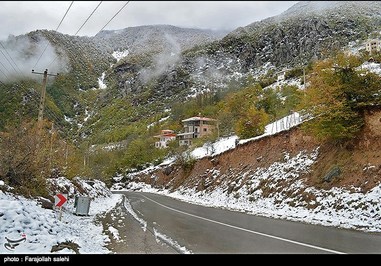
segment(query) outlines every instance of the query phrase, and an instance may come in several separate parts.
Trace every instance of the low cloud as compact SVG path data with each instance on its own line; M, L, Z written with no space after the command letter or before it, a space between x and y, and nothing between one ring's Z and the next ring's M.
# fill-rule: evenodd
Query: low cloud
M141 80L145 85L148 81L161 75L166 71L174 67L180 60L181 47L179 43L169 34L165 34L165 37L167 45L165 49L160 53L153 57L153 62L152 67L141 70L139 76Z
M13 81L22 78L29 78L33 77L32 70L33 69L37 72L42 72L48 68L48 72L54 74L68 71L68 64L66 58L58 57L55 49L45 37L39 35L38 38L33 40L26 35L18 36L17 37L10 35L6 40L1 42L0 49L0 80L5 81Z

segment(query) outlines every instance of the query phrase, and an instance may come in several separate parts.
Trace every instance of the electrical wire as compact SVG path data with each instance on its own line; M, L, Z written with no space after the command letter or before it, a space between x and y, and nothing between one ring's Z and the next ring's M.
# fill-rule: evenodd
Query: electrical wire
M60 22L55 31L57 31L59 27L60 27L62 23L69 11L74 2L73 0L70 5L66 11L63 17ZM49 45L49 44L48 42L44 49L37 61L35 65L34 66L35 69L36 67L46 50Z
M7 57L6 56L3 51L4 50L0 50L0 51L3 55L4 57L8 62L17 74L17 72L18 72ZM1 42L0 43L2 46Z
M117 15L121 12L130 1L127 1L119 10L105 25L101 28L102 29L98 31L98 33L102 31Z
M62 123L62 119L59 118L49 106L45 104L44 107L44 109L46 113L57 125L58 129L59 129L63 132L67 132L66 126ZM16 84L16 87L21 89L30 96L30 98L35 105L33 106L38 107L39 107L40 103L39 99L36 99L37 97L40 98L40 97L39 93L35 90L30 90L25 87L22 85Z
M9 79L8 75L7 74L6 75L4 71L0 69L0 72L3 74L6 79ZM2 64L1 61L0 63Z
M3 67L8 73L11 73L8 69L2 62L1 60L0 63Z
M44 105L44 109L47 115L48 115L53 119L57 126L61 131L66 132L65 127L66 126L62 124L62 119L58 118L54 111L50 109L49 105ZM16 84L16 87L21 88L26 93L31 96L30 99L34 102L35 106L39 106L40 105L40 101L35 97L37 93L35 90L29 90L23 86L21 85ZM13 59L6 50L4 46L0 43L1 45L7 53L10 59L13 61L14 65L12 65L12 64L2 50L1 52L5 58L14 70L17 72L17 71L14 66L15 65L19 70L20 70L17 65L14 61ZM102 2L103 1L101 1L86 20L79 29L76 34L80 31L90 18L95 12L98 8ZM57 27L56 32L61 25L64 19L68 13L74 1L72 1L70 5L66 11L64 16ZM34 67L36 67L38 63L42 57L47 48L49 44L48 43L40 56L37 61ZM8 68L4 66L4 64L0 61L1 65L9 72ZM7 75L0 69L1 72L7 79ZM0 81L2 85L4 83ZM53 39L55 39L54 36ZM33 93L35 92L36 94Z
M8 59L7 59L10 64L14 69L15 71L20 73L21 75L22 73L20 69L15 62L4 46L0 41L0 44L11 60L18 70L15 69ZM4 56L5 56L3 52L2 52Z
M84 26L92 16L102 3L104 1L100 1L100 2L91 13L80 27L74 35L74 36L78 36L77 35L79 32ZM48 68L55 62L58 57L57 55L53 60L49 63ZM73 53L70 52L71 55L74 56ZM69 51L71 50L66 50Z
M56 32L58 30L62 23L69 11L74 2L73 0L70 5L66 11L64 15L59 24L55 30Z
M75 37L83 27L88 21L98 8L102 3L104 1L100 1L100 2L97 6L92 12L89 16L85 21L74 35Z
M50 114L58 125L62 126L62 120L58 118L52 110L46 105L45 106L46 112ZM127 1L112 17L98 32L98 33L102 31L127 5L130 1ZM100 2L92 12L81 26L77 31L74 36L76 36L85 25L102 3L104 1L100 1ZM56 30L57 32L57 30L62 23L67 14L71 7L74 1L72 1L64 16L58 26ZM35 68L46 50L48 45L47 45L37 61L35 65ZM33 97L32 98L39 106L39 100L38 100ZM56 57L49 65L49 66L56 60L58 56L56 56ZM21 86L18 87L20 87L29 92L25 87ZM13 68L14 68L12 64L10 63ZM6 58L8 62L10 61ZM18 66L15 63L16 67ZM3 53L4 57L7 57L4 55ZM73 55L71 52L70 53Z

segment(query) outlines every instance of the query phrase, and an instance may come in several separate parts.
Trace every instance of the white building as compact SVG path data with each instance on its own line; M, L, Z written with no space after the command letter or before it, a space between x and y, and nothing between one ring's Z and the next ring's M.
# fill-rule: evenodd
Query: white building
M167 148L168 146L167 147L168 142L169 142L176 139L176 135L173 130L161 130L161 134L153 137L159 138L159 141L155 142L155 147L158 148Z
M192 139L199 138L200 138L207 135L212 134L216 127L216 124L217 120L205 117L203 117L198 116L182 120L182 121L184 125L184 133L177 134L177 138L179 139L179 144L180 146L185 145L191 145L192 143Z
M371 39L373 40L368 40L366 43L366 51L368 51L371 55L373 52L377 52L381 51L381 41L377 39Z

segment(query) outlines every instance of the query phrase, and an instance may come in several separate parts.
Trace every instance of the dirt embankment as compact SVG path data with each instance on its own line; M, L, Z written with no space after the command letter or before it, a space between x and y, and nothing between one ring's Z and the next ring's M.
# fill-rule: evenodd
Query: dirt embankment
M143 181L159 188L167 188L175 190L178 186L189 187L195 187L199 190L207 190L212 189L222 183L231 183L242 178L242 173L247 173L250 169L253 173L259 168L267 168L275 162L282 162L287 155L294 156L302 151L311 152L319 147L319 155L310 172L301 174L299 178L303 178L308 186L312 186L329 189L334 186L360 187L364 193L381 181L381 109L375 109L366 111L366 123L363 131L358 138L341 146L330 143L321 143L309 136L299 127L254 141L239 145L235 149L227 151L217 156L197 160L189 171L178 165L168 166L150 173L136 176L134 181ZM234 190L239 187L235 186Z

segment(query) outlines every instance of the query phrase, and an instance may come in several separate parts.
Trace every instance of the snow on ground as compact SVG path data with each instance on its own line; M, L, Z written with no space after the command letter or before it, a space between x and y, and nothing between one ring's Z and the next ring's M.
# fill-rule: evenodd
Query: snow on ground
M147 125L147 129L149 129L149 128L154 126L159 123L163 122L171 117L169 116L159 119L157 122L150 123L152 124Z
M214 156L236 147L236 144L241 144L262 138L266 136L273 135L279 132L289 130L289 129L298 125L302 123L302 119L299 113L295 112L290 115L276 121L266 126L264 134L253 138L248 139L238 140L238 136L234 135L226 138L222 138L217 141L213 143L206 143L201 147L194 149L191 153L192 157L198 159L208 156Z
M233 149L234 149L236 145L236 141L239 138L235 135L226 138L222 138L217 141L218 142L212 143L207 143L202 146L195 149L191 152L192 157L198 159L203 157L216 155L228 150Z
M67 117L69 116L64 115L64 117L65 121L71 124L73 123L73 118Z
M103 72L101 77L99 78L98 79L98 85L99 89L106 89L107 87L108 86L104 83L105 73L106 72Z
M253 138L240 140L236 135L224 138L221 138L216 141L212 143L209 142L204 144L202 147L198 147L191 151L190 155L196 159L200 159L204 157L213 156L220 154L228 150L235 148L237 144L243 144L247 142L257 140L264 137L275 134L282 131L285 131L302 123L303 120L299 113L295 112L290 115L276 121L266 126L264 134ZM165 159L162 163L156 166L151 166L144 169L138 172L130 173L129 176L132 177L143 173L148 174L156 170L165 166L173 164L177 159L174 157L170 157ZM114 184L114 189L119 189L123 186L119 183ZM119 182L122 177L118 176L113 181Z
M128 56L129 52L128 50L123 50L125 51L114 51L112 54L112 55L117 61L118 62L123 58L127 56Z
M357 68L360 70L366 70L370 72L374 73L378 75L381 75L381 64L373 62L366 62Z
M279 80L268 86L263 89L266 90L271 88L272 89L276 89L277 87L290 86L295 86L299 88L300 89L304 89L304 87L301 83L301 79L299 78L290 78L292 79L288 79L284 80L285 79Z
M354 41L349 42L346 50L351 54L355 55L359 55L360 54L360 50L365 50L365 45L362 41L358 40Z
M108 230L112 233L113 237L115 240L119 240L120 239L119 232L117 229L111 226L109 226Z
M86 122L91 116L92 112L89 112L87 108L85 110L85 117L83 121Z
M276 121L267 125L265 128L265 132L261 135L256 137L242 140L239 141L239 145L244 143L262 138L266 136L273 135L280 132L289 130L289 129L298 125L302 123L304 121L303 120L299 113L295 112L290 115Z
M192 251L188 250L184 245L184 247L179 244L174 240L168 236L159 232L158 232L156 228L153 228L155 238L157 243L159 243L160 240L166 243L175 249L182 254L192 254Z
M73 199L74 195L83 196L88 196L93 199L96 199L100 197L109 197L113 194L111 192L102 181L96 180L87 180L77 177L73 178L73 182L69 180L64 177L60 177L56 178L52 178L47 180L47 184L51 186L50 190L57 193L64 193L69 194L70 199Z
M52 246L68 241L72 241L80 246L79 251L82 254L110 253L104 246L106 241L109 241L108 236L103 234L103 227L95 221L97 215L111 210L117 203L121 201L121 195L112 195L110 191L107 191L100 181L94 182L92 186L77 177L76 182L81 183L85 190L89 195L94 197L90 203L89 216L78 216L74 214L74 199L70 199L62 209L62 217L60 222L58 209L52 210L43 208L34 200L29 199L6 192L0 191L0 253L6 253L10 254L19 253L31 254L46 253L50 253ZM26 233L26 241L21 243L11 251L5 248L4 245L7 241L5 237L13 240L20 239L22 233ZM55 183L57 188L61 188L74 193L74 188L73 183L64 178L59 178ZM58 253L73 253L73 250L65 249ZM95 191L100 189L100 193Z
M121 141L119 142L103 144L94 144L90 146L89 150L92 152L99 151L97 150L111 151L121 149L125 147L127 142L125 141Z
M381 217L379 213L381 209L381 183L365 194L360 192L358 188L333 188L329 190L319 189L312 187L307 187L303 181L298 178L300 173L309 171L311 166L317 158L318 149L311 153L302 152L292 158L286 153L282 161L273 163L270 167L266 168L249 169L233 182L230 180L222 181L218 187L202 191L197 191L196 187L192 188L181 187L174 192L167 190L153 188L145 183L131 182L124 186L126 190L137 190L165 195L188 202L201 205L246 212L250 214L323 225L377 232L381 232ZM207 169L215 172L215 179L219 174L217 169ZM233 185L235 192L227 193Z
M124 205L128 213L138 221L142 228L145 233L147 226L147 222L139 217L135 212L132 207L128 199L126 198L125 197Z

